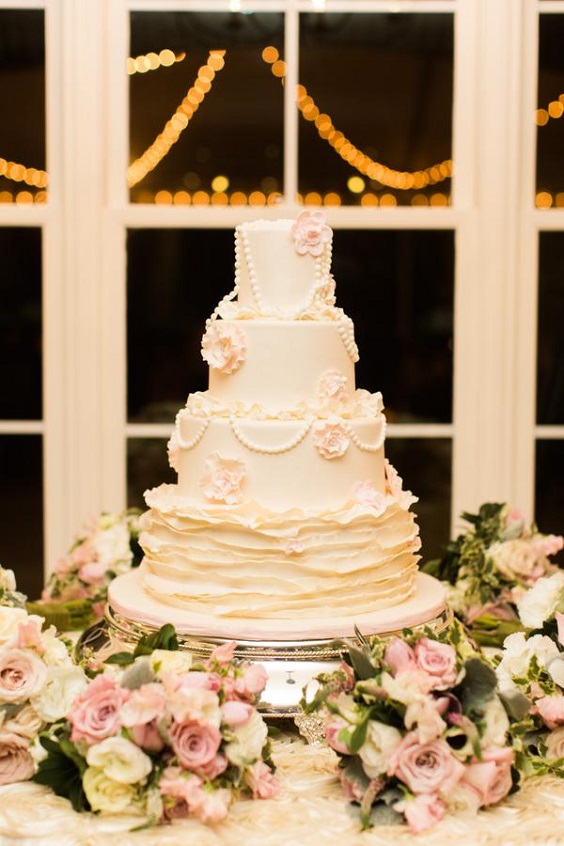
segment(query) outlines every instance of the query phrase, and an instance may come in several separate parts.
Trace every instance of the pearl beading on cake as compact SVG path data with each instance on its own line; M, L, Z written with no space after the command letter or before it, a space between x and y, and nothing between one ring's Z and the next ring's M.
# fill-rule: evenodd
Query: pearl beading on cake
M176 430L177 434L177 442L179 447L185 450L190 450L196 446L201 440L210 424L211 419L206 419L202 426L196 435L189 440L184 440L180 433L180 429L177 422Z
M212 322L219 318L222 308L237 297L239 293L240 263L240 252L239 243L236 229L235 238L235 275L234 286L231 292L230 292L222 298L210 316L206 321L205 328L207 329Z
M354 364L359 361L359 351L354 336L354 323L350 318L343 314L341 318L337 324L337 328L347 352Z
M273 455L281 454L290 451L299 445L304 439L310 430L313 423L313 418L306 420L303 427L291 440L280 446L268 447L255 443L245 436L240 430L233 415L229 420L232 431L239 442L248 449L255 452L264 454Z
M386 430L386 422L384 418L382 422L382 428L381 435L375 443L371 444L362 441L349 422L343 421L343 425L347 432L353 444L360 450L370 452L377 452L382 446L385 440Z

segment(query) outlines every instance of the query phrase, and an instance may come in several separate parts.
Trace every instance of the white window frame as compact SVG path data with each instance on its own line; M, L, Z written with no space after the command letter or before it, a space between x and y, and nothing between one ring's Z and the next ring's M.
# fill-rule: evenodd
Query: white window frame
M46 206L0 206L0 226L40 226L43 232L44 420L0 422L0 433L41 433L44 438L46 568L54 563L85 518L104 509L117 510L126 504L126 452L128 436L169 436L168 424L127 424L126 393L126 230L133 227L230 228L248 218L296 214L298 207L292 202L275 208L143 206L129 203L124 173L128 164L128 78L124 70L129 41L130 11L226 11L228 0L0 0L0 8L45 8L46 19L47 143L50 196ZM564 427L535 426L538 231L564 228L564 210L540 211L534 208L536 139L537 21L538 12L564 14L563 0L326 0L325 11L450 12L455 22L453 157L456 168L451 206L444 208L398 207L393 208L327 207L328 222L336 228L413 229L450 229L455 233L454 386L452 424L395 424L388 429L391 437L452 437L452 522L455 527L459 513L489 500L514 502L533 514L535 438L564 437ZM298 13L312 10L311 0L254 0L260 11L284 11L287 72L284 107L284 180L287 197L296 195L298 115L293 98L297 76Z

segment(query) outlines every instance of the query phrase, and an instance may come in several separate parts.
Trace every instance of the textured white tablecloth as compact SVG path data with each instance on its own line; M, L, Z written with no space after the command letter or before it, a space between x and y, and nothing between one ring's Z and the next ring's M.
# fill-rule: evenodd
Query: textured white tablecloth
M241 801L234 805L226 822L212 829L194 821L186 821L138 832L128 830L136 821L122 817L98 817L74 812L67 801L52 794L47 788L31 783L0 787L0 846L136 846L221 846L376 846L395 844L419 844L423 846L488 846L493 843L508 846L544 846L564 843L564 782L550 777L528 781L522 790L500 806L469 817L446 817L432 832L412 836L404 826L381 827L360 833L357 821L349 815L334 773L336 755L326 747L308 746L296 735L288 732L274 742L274 757L282 787L280 795L274 800Z

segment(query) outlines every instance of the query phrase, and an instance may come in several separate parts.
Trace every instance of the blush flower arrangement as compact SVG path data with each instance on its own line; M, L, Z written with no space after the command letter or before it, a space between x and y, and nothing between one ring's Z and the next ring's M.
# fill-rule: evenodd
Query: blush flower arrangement
M66 719L51 727L40 739L45 752L34 780L52 787L55 792L70 799L76 810L140 816L142 826L190 817L212 825L224 820L233 801L242 794L257 798L271 798L279 791L270 759L267 727L255 705L266 682L266 673L261 665L233 662L235 643L226 643L215 650L209 659L199 662L179 649L173 627L169 625L139 642L133 655L124 652L110 657L110 665L72 702Z
M342 668L318 677L315 693L306 688L302 705L306 713L318 713L325 728L326 740L339 756L339 774L344 795L358 809L363 829L376 824L407 823L411 831L420 832L434 826L448 812L477 809L498 803L518 784L518 774L514 767L514 753L508 740L509 718L497 692L495 671L474 650L457 621L446 635L404 633L403 638L365 640L357 633L358 644L348 642Z
M54 627L44 628L44 618L28 614L24 606L25 597L17 592L13 572L0 567L0 785L31 779L35 771L34 746L41 731L53 722L64 717L71 701L86 687L87 681L84 671L73 663L66 643L58 637Z
M521 511L500 503L484 503L477 514L464 513L460 516L470 527L449 543L442 558L428 562L422 567L423 571L446 582L449 606L467 627L480 645L501 647L506 636L523 628L517 610L518 601L537 580L557 571L559 567L549 559L564 548L564 537L540 533L534 524L528 525Z
M500 690L510 709L513 720L512 731L516 738L521 767L526 774L544 774L548 772L564 778L564 572L558 571L550 576L539 579L519 602L517 608L524 631L513 633L505 640L496 671Z
M44 616L62 630L83 629L103 616L109 583L114 578L141 564L142 551L138 541L140 509L129 509L119 513L105 513L85 525L65 556L59 559L41 595L41 602L27 604L30 609Z

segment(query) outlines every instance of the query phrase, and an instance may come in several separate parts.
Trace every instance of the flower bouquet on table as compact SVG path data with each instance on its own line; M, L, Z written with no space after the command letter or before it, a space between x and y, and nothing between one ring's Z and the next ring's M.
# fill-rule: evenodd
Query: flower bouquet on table
M518 613L523 626L527 630L512 634L505 641L496 671L501 695L507 703L513 717L512 732L518 741L520 766L526 774L543 774L549 772L564 778L564 572L559 571L550 576L539 579L518 603Z
M255 706L267 679L264 667L246 662L236 665L232 661L235 644L229 643L217 648L208 660L196 663L188 652L179 651L173 627L169 625L139 642L133 655L124 652L111 657L112 665L95 677L69 708L67 719L53 726L39 738L45 752L34 780L52 787L55 792L70 799L75 809L105 813L138 815L143 825L190 817L212 825L224 819L233 800L241 794L260 799L274 797L278 788L270 760L267 726Z
M319 713L325 726L327 742L339 755L339 773L344 795L359 809L362 826L406 822L414 833L433 827L447 812L480 808L498 803L517 785L518 776L514 766L514 753L508 741L509 718L497 693L495 671L473 649L457 621L446 635L404 633L403 638L362 640L359 646L347 642L348 652L340 669L317 677L315 693L306 688L302 705L306 713Z
M138 542L140 510L129 509L123 512L114 514L104 513L97 519L86 524L66 555L58 560L42 594L40 602L27 604L30 609L44 616L61 630L81 630L92 624L103 615L109 583L116 577L139 565L143 554Z
M73 664L66 643L57 636L53 626L43 630L44 618L28 614L24 606L26 598L17 592L13 572L0 567L0 785L31 779L35 771L34 749L39 733L53 722L65 717L72 701L88 684L83 670Z
M501 646L506 636L523 628L517 612L517 602L538 579L557 571L558 567L548 559L564 548L564 538L556 535L545 535L539 532L534 524L529 526L521 512L504 504L486 503L480 507L478 514L462 513L462 519L470 524L470 528L449 544L442 558L428 562L421 569L446 583L448 603L456 615L468 628L477 642L484 646Z

